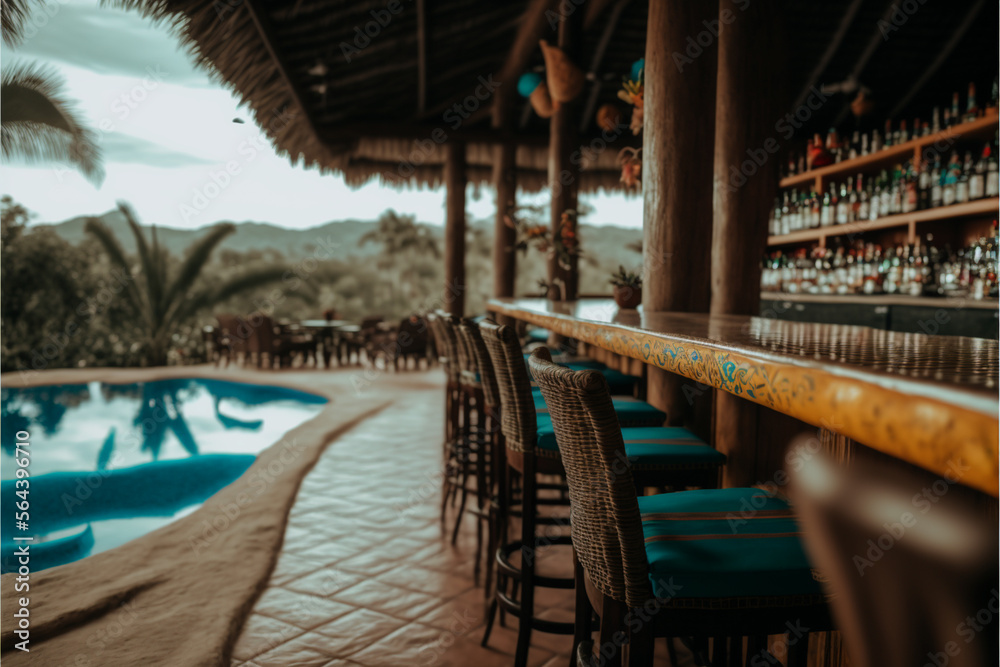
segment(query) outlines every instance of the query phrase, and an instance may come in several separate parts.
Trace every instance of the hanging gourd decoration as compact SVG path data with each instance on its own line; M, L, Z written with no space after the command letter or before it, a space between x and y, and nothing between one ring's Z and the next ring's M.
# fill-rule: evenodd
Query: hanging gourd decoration
M540 46L542 50L546 66L546 75L549 91L553 100L559 103L568 103L577 97L582 90L584 82L584 73L568 56L564 51L556 46L550 46L546 40L540 40Z
M534 91L543 80L542 76L536 72L526 72L519 78L517 86L518 93L525 98L529 98Z
M527 72L521 76L518 82L518 91L521 96L529 98L531 106L541 118L550 118L558 107L552 100L546 83L540 74L533 72Z
M621 122L622 116L621 112L618 106L614 104L608 103L601 106L598 110L596 116L596 123L600 129L610 132L614 132Z

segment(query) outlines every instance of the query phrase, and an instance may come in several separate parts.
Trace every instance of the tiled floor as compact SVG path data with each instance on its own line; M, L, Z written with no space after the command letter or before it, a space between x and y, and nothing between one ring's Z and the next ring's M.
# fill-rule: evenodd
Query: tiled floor
M443 388L439 391L409 390L388 410L362 423L330 447L305 479L290 517L284 547L270 582L251 615L234 650L233 666L429 665L491 667L511 664L516 638L516 619L509 619L507 628L496 626L488 648L479 647L485 620L484 592L473 583L474 523L465 525L454 548L443 536L439 520L441 443L443 436ZM530 659L532 665L569 665L570 638L536 633ZM543 591L538 602L547 617L571 618L572 591Z

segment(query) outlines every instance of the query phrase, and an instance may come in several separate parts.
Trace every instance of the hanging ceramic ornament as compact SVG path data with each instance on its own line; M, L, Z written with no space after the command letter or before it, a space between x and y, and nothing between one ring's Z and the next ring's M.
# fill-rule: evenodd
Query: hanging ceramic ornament
M541 118L550 118L558 107L558 104L553 102L549 93L548 87L542 76L535 72L527 72L520 77L517 88L520 95L529 99L531 106Z
M539 74L535 72L526 72L519 77L517 88L520 95L525 98L530 98L532 93L542 81L543 77Z
M540 44L546 64L546 74L549 91L553 100L562 103L570 102L581 93L584 82L584 73L559 47L549 45L546 40L540 40Z
M608 103L601 106L598 110L596 116L596 124L603 130L611 132L616 130L621 122L622 117L620 109L614 104Z
M543 80L531 94L529 99L532 107L539 116L546 119L550 118L560 106L558 102L552 99L547 85Z

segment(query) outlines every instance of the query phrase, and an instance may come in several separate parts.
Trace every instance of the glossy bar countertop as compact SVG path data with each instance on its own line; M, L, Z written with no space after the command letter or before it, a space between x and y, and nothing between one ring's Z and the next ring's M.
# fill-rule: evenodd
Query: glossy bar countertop
M895 332L856 326L803 323L757 317L619 310L611 299L591 299L574 302L553 302L542 299L493 299L488 309L685 376L834 432L943 475L960 476L961 483L998 495L998 341L985 339Z

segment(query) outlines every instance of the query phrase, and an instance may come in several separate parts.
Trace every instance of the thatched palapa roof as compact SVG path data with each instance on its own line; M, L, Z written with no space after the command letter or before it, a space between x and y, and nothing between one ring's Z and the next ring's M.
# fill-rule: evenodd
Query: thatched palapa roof
M279 152L293 161L343 175L347 183L357 187L375 178L392 187L436 186L443 180L444 141L458 137L466 142L469 182L490 183L494 148L500 141L517 143L518 186L532 192L544 188L547 180L548 122L537 117L515 91L519 75L543 66L538 39L555 43L560 12L583 11L582 68L588 72L582 105L581 192L621 189L616 155L622 147L640 145L627 129L607 142L593 121L598 106L613 101L632 63L645 55L647 0L306 0L108 0L169 23L197 59L244 100ZM783 19L787 58L778 65L787 73L789 109L808 87L854 79L873 91L879 114L905 119L948 101L941 96L975 79L984 102L996 67L981 45L996 43L997 2L978 1L916 4L917 11L897 17L889 0L829 0L824 3L779 0ZM846 107L854 93L847 92L817 111L799 131L804 134L851 122ZM491 127L491 108L506 95L514 111L504 130ZM627 123L629 109L619 101Z

